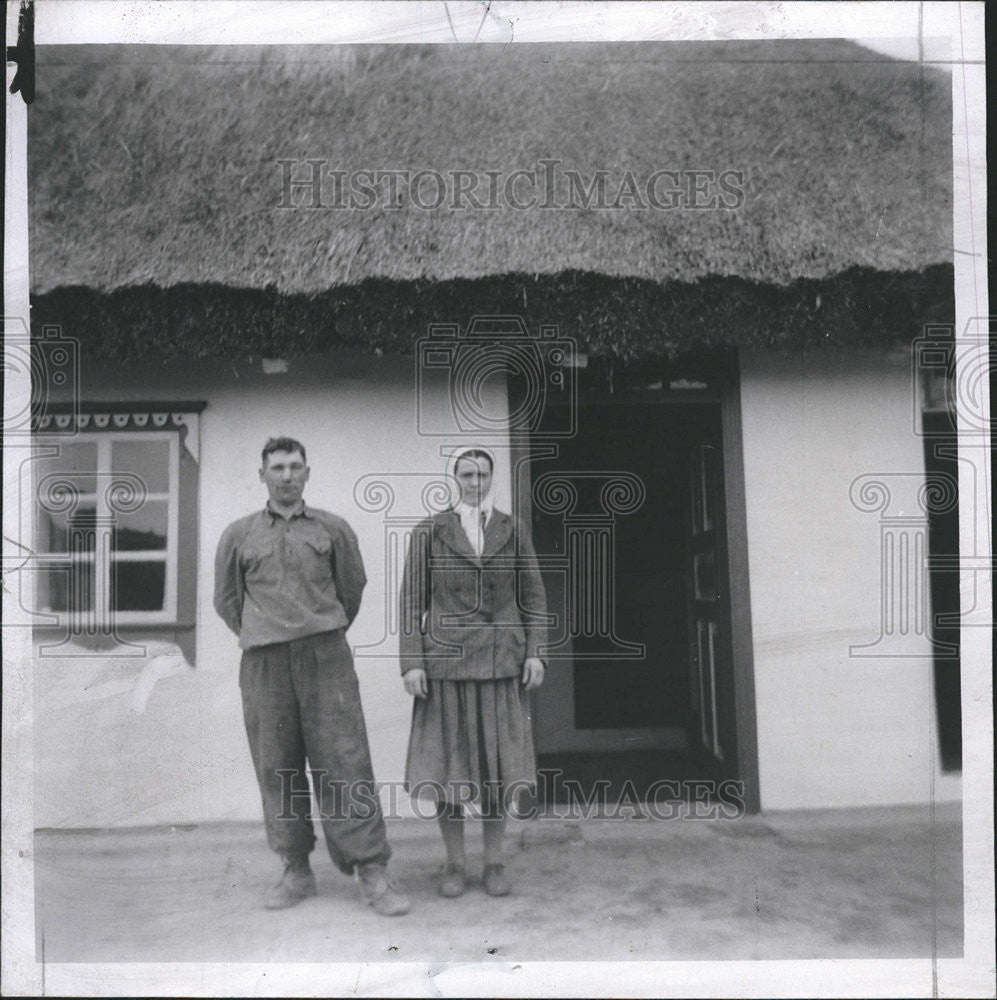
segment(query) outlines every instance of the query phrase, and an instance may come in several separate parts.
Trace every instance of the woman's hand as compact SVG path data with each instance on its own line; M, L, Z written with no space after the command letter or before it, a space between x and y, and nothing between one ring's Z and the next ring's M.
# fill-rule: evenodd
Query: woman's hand
M421 668L416 668L406 672L403 676L403 681L407 693L415 697L422 698L426 698L428 694L428 687L427 676L425 670Z
M535 657L526 658L524 665L522 681L527 691L532 690L541 686L543 682L545 668L542 660Z

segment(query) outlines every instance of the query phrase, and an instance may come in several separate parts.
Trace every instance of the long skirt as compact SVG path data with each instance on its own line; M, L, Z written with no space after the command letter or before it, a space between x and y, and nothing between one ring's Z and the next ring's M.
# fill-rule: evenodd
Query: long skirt
M519 676L481 681L428 680L427 698L415 698L406 769L406 790L415 798L430 798L455 804L473 801L494 803L500 795L507 806L512 804L518 795L534 788L536 780L535 757L528 697Z

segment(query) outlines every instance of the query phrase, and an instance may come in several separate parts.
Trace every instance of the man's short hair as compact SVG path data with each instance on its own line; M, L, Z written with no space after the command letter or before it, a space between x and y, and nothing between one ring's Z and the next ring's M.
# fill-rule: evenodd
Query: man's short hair
M307 464L307 458L305 448L300 442L295 439L288 437L275 437L268 440L262 450L262 464L264 469L266 468L268 456L272 453L280 451L289 453L300 452L303 461Z
M494 465L492 457L489 453L481 449L475 448L462 452L456 457L453 467L455 474L460 461L466 459L484 459L488 462L490 472L494 472Z

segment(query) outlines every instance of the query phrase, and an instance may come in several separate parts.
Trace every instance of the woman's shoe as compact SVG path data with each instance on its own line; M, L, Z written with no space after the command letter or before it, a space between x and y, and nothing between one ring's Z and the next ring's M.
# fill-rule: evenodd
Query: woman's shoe
M509 882L505 875L504 864L492 864L485 867L484 872L484 886L487 894L494 897L507 896L511 890Z
M441 896L448 898L457 898L465 892L466 886L466 875L463 866L448 862L441 871L439 876L438 891Z

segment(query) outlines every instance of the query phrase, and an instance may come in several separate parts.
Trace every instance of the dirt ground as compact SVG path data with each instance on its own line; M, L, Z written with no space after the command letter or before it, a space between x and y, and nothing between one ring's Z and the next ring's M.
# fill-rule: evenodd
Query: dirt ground
M38 831L35 841L37 958L45 963L123 961L168 962L501 961L949 957L962 954L962 841L958 807L787 813L733 820L635 821L585 820L574 826L552 817L510 823L507 863L514 893L500 900L487 897L480 886L480 828L468 825L469 862L473 883L464 897L452 901L437 896L433 876L443 857L434 824L413 819L389 821L393 876L412 899L412 913L402 918L381 918L359 902L359 886L336 870L318 847L313 858L320 894L287 911L262 910L260 897L279 874L278 859L266 848L261 824L97 831Z

